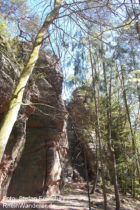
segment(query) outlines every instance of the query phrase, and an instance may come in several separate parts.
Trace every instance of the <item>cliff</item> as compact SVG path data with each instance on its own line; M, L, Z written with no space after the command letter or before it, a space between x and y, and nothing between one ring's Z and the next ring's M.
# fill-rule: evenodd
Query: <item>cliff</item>
M81 88L77 88L73 93L72 98L70 102L67 107L68 113L69 111L68 126L68 138L70 150L69 151L72 160L72 164L73 168L76 168L80 175L85 178L87 179L86 170L87 170L88 175L92 180L95 179L96 173L96 160L97 158L96 153L96 149L97 145L95 132L94 125L95 122L94 109L89 106L88 100L90 100L90 96L86 96L86 90L85 90Z
M52 57L47 55L43 52L41 52L40 57L34 70L32 77L29 82L24 95L24 101L19 116L11 134L0 169L0 173L1 195L16 196L36 196L44 194L51 195L59 194L59 187L61 183L61 175L63 171L65 162L65 156L67 152L68 146L66 128L66 122L67 114L64 103L62 99L62 88L63 78L59 68L59 66L53 56ZM0 47L0 96L1 100L0 107L0 119L2 120L4 114L8 108L8 103L11 97L19 75L19 65L11 59L11 54L7 51L6 46L2 45Z

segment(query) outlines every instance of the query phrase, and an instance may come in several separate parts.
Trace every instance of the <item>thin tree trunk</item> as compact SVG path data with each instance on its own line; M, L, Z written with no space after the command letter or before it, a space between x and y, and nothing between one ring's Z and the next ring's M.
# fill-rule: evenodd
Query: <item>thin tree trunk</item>
M135 16L135 27L138 37L140 43L140 29L139 20L139 16L136 11L134 7L133 1L131 0L130 0L131 2L132 7L134 16ZM132 52L133 58L134 69L135 67L136 69L135 55L134 54L133 45L131 45L133 53ZM137 90L139 102L139 110L140 108L140 88L137 84ZM137 74L136 77L137 79Z
M85 151L85 148L82 141L82 146L84 157L85 170L85 174L87 183L87 190L88 198L89 210L91 210L91 203L90 192L89 179L88 174L87 159L87 153L86 155L87 151ZM78 137L77 131L76 130L74 122L73 124L72 116L71 119L72 125L74 132L75 136L78 142L78 140L80 140Z
M93 90L94 100L95 106L96 122L96 137L98 138L99 144L99 154L101 165L101 174L103 186L103 190L104 204L104 210L107 210L107 201L106 190L105 181L104 172L103 159L102 155L101 138L101 131L100 127L99 114L98 108L97 93L96 89L97 87L96 82L97 82L95 78L97 78L96 68L94 68L93 63L91 48L90 43L89 41L89 48L90 60L92 72L92 78Z
M139 116L140 108L140 86L139 88L138 84L136 84L137 89L137 93L139 102L139 106L137 115L134 125L135 123L135 125L133 129L133 137L131 133L131 135L134 139L135 147L136 147L135 149L136 165L136 166L138 174L139 185L140 183L140 172L139 165L140 159L138 155L137 154L139 153L136 140L135 139L135 135L137 128L137 120ZM136 62L133 46L131 42L131 44L132 56L134 68L135 71L136 69ZM134 180L136 177L136 172L134 175ZM135 191L133 196L134 198L135 196ZM135 75L136 77L137 79L137 74ZM132 171L135 172L135 169ZM134 181L134 185L135 187L135 183Z
M86 154L83 148L84 157L85 169L86 174L87 188L88 202L88 204L89 210L91 210L91 202L90 193L89 180L88 173L87 160Z
M140 40L140 31L139 18L139 14L136 13L136 8L135 10L133 2L134 1L130 0L133 11L133 13L135 17L135 28L138 36L139 42Z
M97 141L98 143L97 131L96 134L96 167L95 178L91 192L91 194L94 194L95 192L98 180L99 170L99 162L98 158L99 160L98 153L98 146Z
M112 178L114 186L115 193L116 205L116 209L119 210L120 208L120 199L118 185L117 174L116 165L116 161L114 152L112 148L111 139L111 97L110 99L111 95L110 93L108 96L107 85L106 69L105 65L103 55L101 55L102 57L103 71L104 79L104 83L106 99L106 106L107 122L107 130L108 128L107 141L108 149L110 156L112 167Z
M0 129L0 162L1 162L7 143L13 127L18 115L22 102L24 91L27 83L31 75L37 60L38 60L39 54L42 44L44 36L46 31L49 27L58 14L59 10L62 0L55 0L54 4L54 8L52 11L49 16L47 16L45 20L43 25L39 31L37 35L34 43L33 48L26 66L21 74L19 81L13 94L13 96L10 102L7 113L6 113L4 118L1 124Z
M133 160L132 168L133 166L132 172L133 170L133 179L135 179L135 174L134 176L135 170L136 167L138 173L139 179L139 183L140 181L140 172L138 159L137 154L137 148L134 134L131 121L129 108L128 105L126 93L124 80L124 76L122 66L121 68L121 81L123 96L124 103L126 111L128 121L131 135L132 147L132 153L134 158L135 156L136 160L136 164ZM133 187L133 197L135 197L135 191ZM134 182L135 181L131 182L134 183Z
M108 92L107 83L106 68L104 60L104 55L102 51L103 49L102 35L101 36L101 53L100 53L102 61L103 74L104 78L104 84L106 100L106 107L107 124L107 131L108 129L107 136L107 142L108 150L110 157L110 162L112 166L112 179L114 186L115 195L116 205L116 210L120 210L120 199L118 185L117 174L116 165L116 161L115 154L112 147L111 134L111 102L111 92L110 94L111 89L109 86L109 95ZM100 21L100 32L102 33L102 24Z

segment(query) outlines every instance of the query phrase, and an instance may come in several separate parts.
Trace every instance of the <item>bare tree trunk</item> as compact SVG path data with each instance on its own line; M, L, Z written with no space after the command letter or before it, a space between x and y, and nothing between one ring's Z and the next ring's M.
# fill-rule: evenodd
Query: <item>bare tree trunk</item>
M26 66L25 67L22 72L18 83L14 92L8 108L8 110L1 124L0 129L0 162L1 162L7 143L11 132L18 115L22 102L24 91L29 79L31 75L37 60L38 60L39 54L42 44L44 36L46 31L49 27L58 14L59 10L62 0L55 0L54 3L54 8L50 14L51 15L47 16L45 20L43 25L39 31L37 35L34 43L33 48Z
M133 0L130 0L133 11L133 13L135 17L135 28L138 36L139 42L140 40L140 31L139 18L139 14L136 13L136 9L134 7Z
M105 180L104 173L103 158L102 154L101 137L101 133L99 117L98 104L97 96L97 92L96 90L97 86L96 82L97 84L96 77L97 79L96 67L94 68L93 62L91 49L90 42L89 43L89 47L90 61L92 72L92 77L93 91L95 106L96 122L95 131L96 129L96 138L98 138L99 144L99 154L101 165L101 174L103 186L103 190L104 204L104 210L107 210L107 200L106 191Z
M114 186L115 193L116 205L116 209L119 210L120 208L120 199L118 185L117 175L116 166L116 161L114 152L112 147L111 140L111 93L108 94L107 88L107 84L106 69L103 56L102 54L103 73L104 77L104 83L106 99L106 106L107 122L107 127L108 131L107 140L108 149L110 157L110 162L112 166L112 171L111 173Z
M84 148L83 150L84 156L85 170L86 174L85 172L86 175L87 187L88 203L89 210L91 210L91 201L90 195L90 191L89 187L90 189L89 184L89 180L88 173L87 160L86 154Z
M138 16L136 9L135 11L134 5L132 0L130 0L131 2L132 7L134 16L135 16L135 27L138 37L140 43L140 29L139 18L139 14ZM133 60L133 62L135 70L136 70L136 64L134 52L132 43L131 45L132 50L133 54L132 52ZM137 90L139 102L139 110L140 108L140 86L139 88L138 84L136 84L137 86ZM136 73L136 77L137 79L137 75Z
M137 148L134 134L131 121L129 107L128 105L126 93L124 80L124 76L122 66L121 68L121 83L123 95L123 98L126 111L128 121L131 135L132 147L132 151L133 157L137 158L136 159L136 162L133 161L132 168L133 166L132 172L133 170L132 174L133 172L133 179L136 179L135 178L135 174L134 176L135 170L136 167L137 171L139 178L139 183L140 181L140 174L139 163L137 155ZM133 193L132 191L133 197L135 197L135 191L133 187ZM133 180L133 184L134 184L134 180Z
M99 160L98 151L98 142L97 131L96 133L96 168L95 177L93 185L91 192L91 194L94 194L95 192L98 180L99 170L99 162L98 158Z

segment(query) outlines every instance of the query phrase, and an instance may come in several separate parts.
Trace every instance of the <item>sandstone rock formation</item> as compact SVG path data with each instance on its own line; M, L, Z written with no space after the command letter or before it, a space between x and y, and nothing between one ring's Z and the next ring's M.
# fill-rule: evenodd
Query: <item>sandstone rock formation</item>
M74 92L73 97L67 108L69 112L68 128L68 132L70 149L68 150L67 130L66 132L68 114L62 99L62 88L63 78L55 58L47 55L42 51L31 78L25 91L23 103L20 113L9 140L0 168L0 174L1 196L7 195L15 197L22 196L34 196L45 195L49 196L59 194L61 184L63 184L62 177L66 177L65 182L73 179L76 181L82 181L81 176L86 179L85 158L87 161L87 166L93 176L95 172L95 169L96 149L95 133L90 129L92 120L94 119L93 113L84 102L85 98L81 94L78 89ZM9 53L3 50L4 47L1 46L0 61L0 96L1 100L0 107L0 120L2 120L4 114L8 107L8 103L11 97L19 75L18 66L10 57ZM27 46L26 44L22 51L20 45L20 56L25 62L27 58L26 52Z
M70 150L69 151L72 158L72 164L74 168L76 168L83 177L86 178L86 173L85 164L86 164L89 172L90 172L92 179L96 172L95 167L96 169L96 138L94 128L94 120L95 118L93 109L88 106L88 101L86 100L90 100L90 97L87 97L85 93L82 89L78 88L73 92L72 100L71 98L71 100L67 107L68 113L69 111L68 130L68 137Z
M23 104L18 118L12 133L10 137L0 169L1 196L7 194L8 189L8 196L37 196L43 194L52 195L59 194L59 186L61 183L61 175L64 168L64 161L68 146L66 130L66 122L67 114L64 103L62 99L62 86L63 78L58 65L53 58L46 56L44 52L42 52L31 79L25 92ZM15 71L16 64L8 56L8 52L5 52L3 46L1 46L0 55L0 118L1 120L8 107L8 103L11 97L18 78L18 74Z

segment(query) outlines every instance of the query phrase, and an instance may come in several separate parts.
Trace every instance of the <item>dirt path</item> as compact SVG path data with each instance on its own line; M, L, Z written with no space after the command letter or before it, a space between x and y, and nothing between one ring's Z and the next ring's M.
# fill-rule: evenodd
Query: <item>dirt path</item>
M11 210L18 210L16 209L25 210L29 210L34 209L43 210L89 210L89 205L86 187L86 183L72 183L70 184L65 186L64 191L62 195L50 198L42 198L44 197L36 198L24 198L26 197L18 199L10 198L5 198L1 201L0 206L0 210L4 209ZM97 188L97 189L94 195L91 195L91 210L103 210L103 203L102 192L100 188ZM131 198L123 197L122 195L121 199L122 203L121 208L121 210L140 210L140 201L136 201ZM115 210L115 202L114 197L112 193L111 193L109 194L108 195L108 210Z

